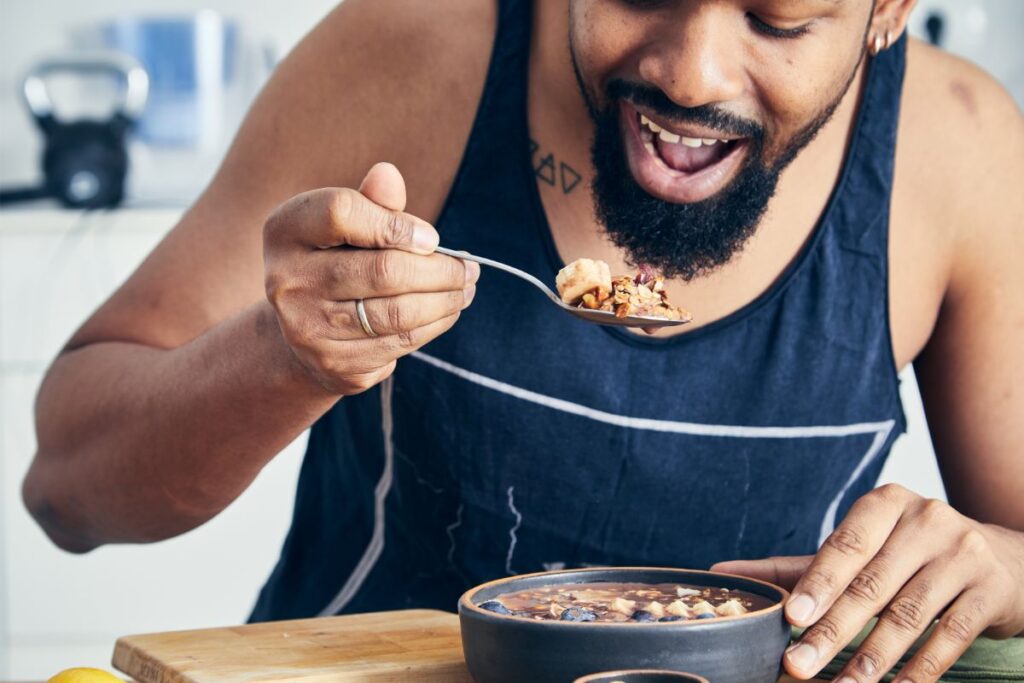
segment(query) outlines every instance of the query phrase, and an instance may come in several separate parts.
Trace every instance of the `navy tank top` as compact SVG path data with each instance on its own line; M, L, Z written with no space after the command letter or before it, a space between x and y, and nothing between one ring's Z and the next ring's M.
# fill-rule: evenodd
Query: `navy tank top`
M872 488L892 444L905 427L888 325L888 220L899 104L905 61L905 39L872 60L843 171L818 225L797 258L765 293L729 316L682 336L659 340L583 322L561 313L526 283L485 267L474 303L451 331L399 363L393 377L364 394L341 400L313 426L301 472L291 531L250 618L259 620L418 607L454 610L460 593L478 583L506 575L573 566L652 565L704 568L721 560L813 553L857 498ZM461 166L437 224L445 246L499 259L553 282L561 264L542 207L531 157L526 103L532 6L530 0L503 0L486 84Z

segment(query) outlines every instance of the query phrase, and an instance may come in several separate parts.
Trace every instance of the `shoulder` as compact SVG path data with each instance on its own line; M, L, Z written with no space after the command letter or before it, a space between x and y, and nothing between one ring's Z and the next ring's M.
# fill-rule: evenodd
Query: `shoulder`
M1018 189L1024 174L1024 117L1010 94L992 77L972 63L917 41L910 42L896 157L897 186L902 196L893 199L926 222L929 236L948 246L950 275L965 258L995 259L997 251L1020 243L1024 225L1021 221L1024 210L1024 194Z
M930 197L941 215L950 219L951 238L959 236L956 223L969 218L973 224L982 214L994 219L1012 203L1011 190L1019 184L1024 166L1024 117L1010 94L991 76L970 62L917 41L910 41L897 152L897 170L907 185Z
M432 221L431 209L441 203L460 160L482 91L496 28L497 12L495 0L345 0L300 43L278 68L244 124L232 156L250 157L237 165L251 170L251 159L272 150L277 170L268 182L282 199L315 186L357 186L369 166L379 161L393 161L404 174L409 187L409 210Z
M941 310L948 319L953 308L974 307L994 280L1019 279L1012 255L1021 251L1024 240L1024 194L1017 188L1024 173L1024 121L1013 99L993 78L973 64L913 39L909 45L897 142L891 212L890 250L894 343L900 363L913 359L936 331ZM938 326L955 334L960 326Z

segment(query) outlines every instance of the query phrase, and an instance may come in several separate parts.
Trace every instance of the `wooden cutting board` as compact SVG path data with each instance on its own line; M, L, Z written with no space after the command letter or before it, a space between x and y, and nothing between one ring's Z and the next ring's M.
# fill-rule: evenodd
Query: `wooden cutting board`
M240 683L250 681L291 681L304 683L364 681L374 683L472 683L464 663L457 615L433 610L410 610L336 617L275 622L220 628L129 636L117 640L112 665L142 683ZM779 683L797 683L785 678Z
M221 628L122 637L116 644L112 665L143 683L231 683L249 681L299 681L306 683L333 681L472 683L463 660L457 615L432 610L403 611L265 623Z

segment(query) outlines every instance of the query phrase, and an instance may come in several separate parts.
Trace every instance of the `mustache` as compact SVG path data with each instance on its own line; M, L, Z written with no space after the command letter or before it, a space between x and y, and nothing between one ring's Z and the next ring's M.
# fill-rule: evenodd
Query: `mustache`
M606 93L609 101L623 100L656 112L659 116L677 123L692 123L716 130L726 135L750 138L759 141L764 138L764 129L756 123L730 113L714 105L704 105L689 108L678 105L659 89L619 79L613 79L607 84Z

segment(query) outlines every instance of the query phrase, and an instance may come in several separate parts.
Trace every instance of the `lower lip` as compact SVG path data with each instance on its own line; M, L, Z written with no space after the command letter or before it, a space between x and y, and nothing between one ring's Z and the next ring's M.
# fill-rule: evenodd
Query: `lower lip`
M694 203L710 198L730 183L736 174L747 148L746 141L736 142L726 156L709 166L693 173L671 169L656 155L646 149L641 133L638 111L629 105L623 102L620 106L620 124L626 141L627 159L630 170L636 180L647 193L664 200L675 203Z

